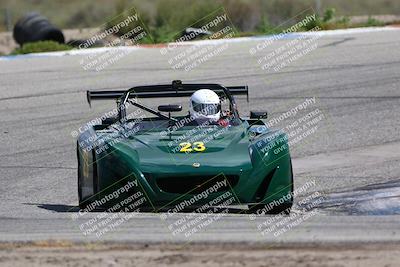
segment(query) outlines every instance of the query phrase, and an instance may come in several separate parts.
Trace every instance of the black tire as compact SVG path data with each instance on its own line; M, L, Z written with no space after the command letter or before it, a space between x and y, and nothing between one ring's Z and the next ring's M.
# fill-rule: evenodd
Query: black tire
M274 215L282 213L289 215L293 204L294 199L292 194L289 202L285 202L281 205L279 206L275 206L270 210L268 209L268 205L264 204L249 205L249 209L250 213L256 213L260 210L269 210L265 213L268 214L274 214ZM294 184L293 173L292 162L290 158L291 178L291 192L293 193L294 191Z
M268 205L262 204L250 205L249 208L250 213L257 214L268 214L275 215L283 213L283 214L288 215L290 214L292 203L286 202L288 203L283 203L282 205L278 206L276 206L271 209L268 208ZM264 213L259 213L260 209L261 211L266 210L268 211Z
M87 205L84 201L83 203L82 194L82 183L81 178L82 180L81 167L81 159L79 153L79 148L77 148L77 159L78 163L77 174L78 180L77 178L78 194L78 199L79 207L80 209L84 209L88 206Z
M77 153L78 165L77 172L78 180L77 178L78 190L78 198L79 208L82 209L88 208L87 207L90 202L91 201L84 200L82 194L82 178L81 157L79 153L79 147L77 147ZM98 192L97 187L98 183L97 178L97 166L96 164L94 150L92 150L93 156L93 193L95 194Z

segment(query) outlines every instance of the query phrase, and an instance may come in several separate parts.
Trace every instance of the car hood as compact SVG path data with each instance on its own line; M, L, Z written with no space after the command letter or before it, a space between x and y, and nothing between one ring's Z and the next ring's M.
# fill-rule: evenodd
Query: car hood
M249 151L249 141L246 127L243 125L223 128L218 126L201 129L190 127L184 127L171 133L167 133L162 131L152 131L140 132L130 137L122 142L122 146L133 153L135 159L143 172L152 172L155 170L166 173L187 172L187 166L196 171L217 172L227 172L235 173L248 170L252 167ZM185 153L181 151L182 146L180 144L185 143L190 143L193 148L197 142L203 142L205 149L201 152L193 151L189 153Z

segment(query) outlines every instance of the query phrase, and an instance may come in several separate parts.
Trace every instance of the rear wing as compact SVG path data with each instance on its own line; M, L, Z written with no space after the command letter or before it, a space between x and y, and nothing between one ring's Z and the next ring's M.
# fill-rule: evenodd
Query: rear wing
M120 100L125 101L130 98L152 98L175 97L187 97L192 95L196 91L200 89L210 89L217 93L225 93L230 100L232 95L247 95L247 102L249 101L248 86L233 86L227 87L217 84L182 84L182 81L177 80L172 82L172 84L162 85L136 86L127 90L114 90L92 91L87 91L87 101L90 106L92 100Z

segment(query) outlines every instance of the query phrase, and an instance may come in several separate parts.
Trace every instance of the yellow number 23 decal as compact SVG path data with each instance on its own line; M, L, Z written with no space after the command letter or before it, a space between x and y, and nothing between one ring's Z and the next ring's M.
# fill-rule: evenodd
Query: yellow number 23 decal
M179 152L185 153L189 153L193 151L197 152L201 152L205 150L206 148L203 142L195 142L192 144L188 142L182 142L184 143L180 143L179 145L181 148Z

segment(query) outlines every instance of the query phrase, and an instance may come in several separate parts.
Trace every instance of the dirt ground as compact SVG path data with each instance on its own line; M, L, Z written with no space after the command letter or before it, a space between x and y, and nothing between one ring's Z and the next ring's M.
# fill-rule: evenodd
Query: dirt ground
M375 266L395 267L400 265L400 244L327 245L317 246L291 245L291 246L239 244L188 244L183 246L175 244L144 244L138 245L122 244L101 244L97 243L77 244L65 242L39 242L35 243L14 244L6 243L0 244L0 266L10 266L14 267L25 266L150 266L283 266L294 266L298 267L305 266L336 266Z

